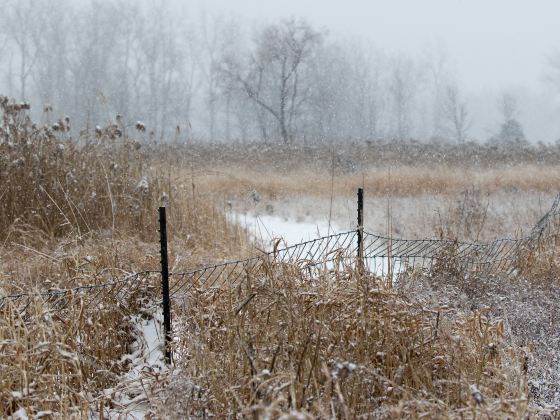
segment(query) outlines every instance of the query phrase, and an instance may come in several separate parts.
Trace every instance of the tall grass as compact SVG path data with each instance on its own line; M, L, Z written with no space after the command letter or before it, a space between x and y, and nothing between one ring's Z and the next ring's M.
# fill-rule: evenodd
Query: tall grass
M332 190L337 197L347 197L354 194L357 188L363 186L369 197L382 197L389 193L394 196L415 198L424 195L454 195L475 189L484 193L513 192L533 192L554 193L560 190L560 166L555 165L543 166L521 165L510 167L487 168L438 166L399 166L393 167L390 180L387 176L387 167L370 166L360 173L345 173L335 169L337 174L331 186L331 170L314 171L309 168L299 167L288 173L271 169L256 170L234 165L223 164L218 172L209 170L202 179L207 188L233 198L242 198L254 189L265 199L281 199L296 195L311 195L321 198L328 198Z
M430 302L392 289L386 280L353 269L327 270L312 279L290 264L265 265L261 273L247 273L243 284L234 288L192 289L186 300L174 304L176 370L172 376L161 377L159 372L146 372L141 385L156 417L350 418L453 417L518 417L532 414L527 387L527 360L523 348L512 345L502 321L483 308L471 311ZM349 189L344 182L364 184L367 191L416 191L429 179L429 191L450 190L466 182L454 171L439 174L394 170L389 181L383 168L361 176L350 174L340 180L306 174L306 180L289 180L234 170L232 175L212 174L212 163L221 162L199 151L137 142L118 121L71 139L67 119L47 126L35 126L28 117L28 106L0 98L2 113L0 133L0 257L0 293L5 294L40 291L104 282L137 270L158 268L157 207L164 202L169 205L171 266L173 271L245 253L247 237L228 221L220 207L221 192L233 196L251 187L272 197L310 191L320 195ZM0 417L8 417L23 408L27 414L65 418L90 416L107 408L120 410L112 396L116 389L131 388L131 399L139 392L121 377L129 368L126 356L135 337L133 317L150 316L145 307L153 304L158 293L157 284L149 281L115 294L110 289L91 301L70 294L63 310L34 298L24 312L20 303L4 306L0 312ZM453 217L484 225L483 214L463 205ZM447 268L436 277L450 283L453 272ZM488 185L501 185L500 176L490 175ZM204 164L194 164L194 153L199 153ZM426 275L411 273L411 280ZM274 160L271 153L261 163ZM512 184L518 178L512 169ZM232 151L232 162L240 157ZM479 199L471 207L479 210Z
M60 237L69 234L80 236L107 228L110 232L134 230L140 234L148 232L155 226L148 214L152 214L159 201L159 197L170 188L164 176L149 167L147 157L139 143L129 138L122 138L122 132L117 125L111 125L75 140L68 137L68 122L60 121L54 125L38 127L31 122L24 109L9 103L4 99L2 103L2 133L0 145L2 189L0 193L2 197L0 208L0 228L3 239L20 231L38 231L50 238Z
M284 418L408 418L461 416L474 417L481 415L506 416L512 413L519 417L529 412L526 389L527 373L522 367L523 353L509 346L505 339L502 320L489 318L484 311L462 312L446 307L425 307L414 298L399 296L379 278L364 276L350 268L310 279L289 264L267 268L231 291L226 288L194 291L185 304L185 310L177 320L178 330L177 362L182 373L173 382L160 408L163 414L172 418L202 417L218 414L225 417Z
M246 237L208 200L201 197L193 201L191 191L175 176L177 169L161 149L159 157L132 136L142 136L116 122L72 138L68 131L69 120L61 120L54 124L36 125L30 120L28 104L16 104L0 96L0 295L43 292L92 284L106 283L144 269L157 269L159 265L157 207L163 204L169 205L170 254L173 269L192 267L210 258L221 258L242 253ZM130 284L117 293L115 288L97 289L83 296L66 295L46 301L36 298L18 300L0 309L0 417L5 418L23 409L28 416L43 415L58 418L80 417L84 419L110 405L118 409L104 390L131 386L122 382L122 374L129 369L129 361L121 356L129 354L136 335L134 318L149 316L144 309L158 299L152 280ZM132 133L124 137L125 130Z
M0 241L12 258L19 258L23 255L38 257L38 264L57 265L63 262L68 265L70 274L76 275L83 271L75 268L86 266L86 271L105 268L109 265L131 268L124 257L117 261L119 252L126 252L126 247L149 255L155 251L138 245L122 245L131 238L148 244L157 241L158 218L156 209L161 205L169 205L172 241L181 241L189 251L189 263L181 256L185 264L194 264L199 259L215 255L237 254L244 241L242 232L228 222L223 213L216 209L212 201L202 196L193 197L190 189L177 174L178 170L171 151L162 146L155 151L133 137L134 131L117 122L96 129L90 133L84 132L77 138L70 138L68 131L69 120L61 120L55 124L38 126L29 119L27 105L14 103L0 97L1 112L0 143ZM82 258L87 257L88 248L96 257L96 264L84 264ZM91 243L97 243L101 249L96 253L92 248ZM127 258L146 259L141 255L133 256L131 251ZM133 131L132 136L122 136L125 131ZM32 269L28 277L37 273Z
M28 416L36 416L89 418L93 406L104 400L103 390L117 385L122 374L128 371L129 360L120 356L129 352L135 336L131 315L139 313L147 303L153 300L156 289L151 283L145 284L131 284L126 292L117 295L109 290L101 292L97 290L91 293L101 295L92 300L70 295L63 296L45 303L42 299L33 299L26 310L22 312L22 303L9 304L0 309L0 341L1 345L0 360L0 416L5 417L23 409Z

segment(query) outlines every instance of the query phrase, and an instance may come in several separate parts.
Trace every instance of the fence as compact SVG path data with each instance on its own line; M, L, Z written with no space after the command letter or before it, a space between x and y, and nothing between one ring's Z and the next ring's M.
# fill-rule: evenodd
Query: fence
M270 268L271 265L288 264L312 277L314 272L325 269L334 270L362 258L369 273L382 277L391 274L395 276L405 271L421 269L430 272L435 264L454 266L456 271L467 273L477 272L494 273L499 271L510 272L514 269L517 262L526 252L555 238L558 231L560 215L560 194L551 208L526 237L519 239L501 239L485 244L433 239L421 239L417 240L397 239L378 235L363 231L362 218L362 209L358 211L359 226L357 230L332 235L301 243L251 258L208 266L186 272L172 273L171 298L177 298L195 287L200 289L227 286L236 286L242 278Z
M519 239L501 239L485 244L430 239L412 240L390 238L366 232L363 228L363 191L359 191L358 198L358 228L352 231L331 235L279 249L250 258L202 267L185 272L167 273L167 240L165 208L160 209L161 270L146 271L132 274L127 277L102 284L84 286L71 289L50 291L39 294L22 294L0 297L0 310L11 304L24 319L33 302L40 301L50 312L60 314L78 304L94 310L107 299L113 299L125 306L133 294L139 299L157 301L164 305L164 325L168 342L171 337L171 302L191 299L194 294L200 295L212 290L226 289L233 290L244 282L249 283L272 276L278 271L296 273L304 280L315 281L322 276L339 272L346 267L354 267L366 270L371 275L396 280L403 273L412 270L423 270L427 273L433 272L434 266L451 268L460 274L479 273L514 272L518 262L527 252L557 239L560 214L560 194L555 200L551 208L534 227L526 237ZM163 294L159 294L160 287L157 282L160 275ZM167 346L166 359L171 360L170 350Z

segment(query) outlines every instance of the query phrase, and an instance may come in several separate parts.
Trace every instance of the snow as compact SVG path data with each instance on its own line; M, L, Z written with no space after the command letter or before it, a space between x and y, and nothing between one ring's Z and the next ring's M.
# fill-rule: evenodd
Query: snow
M24 408L19 408L15 413L14 411L13 415L8 417L8 420L27 420L28 418L28 416L26 411Z
M138 334L138 338L133 347L133 353L125 356L134 362L133 369L129 372L128 377L132 379L136 379L142 376L142 372L147 368L152 370L157 369L162 371L166 369L164 361L164 356L163 347L164 347L162 326L163 324L161 312L152 314L152 319L144 320L139 316L134 317L136 322Z
M149 190L149 182L147 176L145 176L145 175L141 177L136 186L136 191L146 194Z
M17 411L15 411L12 415L7 417L7 420L28 420L29 416L25 408L20 407ZM40 411L35 414L30 415L34 419L40 419L46 417L50 418L52 416L52 412L50 411Z
M137 338L131 347L131 353L121 356L121 362L130 361L130 369L121 379L116 387L104 390L105 397L113 403L107 405L115 408L106 408L102 417L99 413L95 413L94 418L101 418L118 419L122 418L133 419L145 419L150 405L150 384L157 377L170 373L164 361L163 319L159 310L155 310L149 314L148 318L137 315L131 318L132 323L134 324Z
M233 213L230 217L247 230L254 238L268 244L269 251L272 249L272 240L280 238L283 240L283 245L288 246L315 239L332 234L337 233L341 230L334 224L329 225L327 221L317 222L312 222L300 220L295 220L289 217L284 217L272 215L242 215Z
M388 277L390 271L391 275L392 282L394 282L398 279L398 275L406 269L400 261L393 261L389 268L389 259L377 257L378 258L372 259L373 258L366 259L365 263L368 271L378 276L383 277Z
M266 245L268 251L272 250L274 240L280 238L282 239L281 247L295 245L299 243L338 233L342 231L337 224L325 222L312 222L293 218L289 216L240 214L234 213L229 216L240 225L245 228L252 237L260 241ZM392 282L396 281L399 274L406 269L401 262L395 259L389 267L389 258L366 258L365 263L368 271L378 276L385 277L391 272Z
M480 404L484 403L484 399L482 394L480 390L478 389L476 385L472 384L471 383L470 388L471 394L474 400L475 400L477 404Z

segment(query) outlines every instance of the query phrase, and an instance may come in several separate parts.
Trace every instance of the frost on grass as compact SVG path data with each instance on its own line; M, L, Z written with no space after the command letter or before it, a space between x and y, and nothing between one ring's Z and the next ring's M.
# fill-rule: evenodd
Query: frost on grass
M129 365L129 370L120 379L115 387L103 390L102 404L95 404L93 411L95 418L106 418L115 419L119 418L142 419L146 417L152 404L151 400L154 396L155 391L154 387L159 386L170 372L164 361L164 344L162 327L163 323L161 314L156 311L152 311L142 315L133 315L129 321L134 325L136 340L131 347L131 353L121 356L120 363Z
M480 312L455 311L440 322L436 310L409 296L403 298L373 275L364 277L350 268L339 272L327 270L317 279L299 273L287 264L268 266L238 287L229 289L195 290L186 297L188 312L176 312L177 355L176 362L181 371L162 394L158 414L164 417L175 418L222 416L251 416L259 418L348 418L353 415L377 418L416 418L425 415L440 417L453 416L474 405L476 410L530 412L523 398L519 398L524 373L518 370L516 351L510 351L504 339L500 320L487 318ZM240 312L234 309L254 295ZM479 395L483 397L485 404L478 404Z
M556 413L560 413L560 371L559 367L560 329L560 321L557 316L560 309L560 289L558 285L558 266L553 257L555 250L549 250L546 261L527 261L512 275L481 275L457 278L444 272L430 276L411 276L401 281L399 287L401 293L415 296L427 306L433 305L446 306L442 313L460 311L467 313L473 311L482 311L488 319L501 319L503 323L502 329L512 348L526 349L519 354L520 369L527 374L527 382L528 394L531 404ZM496 354L498 346L494 341L485 346L485 353L490 357ZM475 389L471 388L473 398L477 399ZM457 335L457 340L463 339Z
M149 190L149 185L148 178L145 174L144 176L142 176L136 185L136 191L140 192L144 194L147 194Z

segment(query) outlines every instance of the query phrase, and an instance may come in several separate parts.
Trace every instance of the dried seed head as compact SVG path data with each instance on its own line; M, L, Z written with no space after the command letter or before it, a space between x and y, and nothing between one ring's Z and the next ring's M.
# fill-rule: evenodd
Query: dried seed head
M162 206L167 207L169 203L169 197L167 193L165 192L164 191L160 197L160 202Z
M476 385L472 384L470 387L471 394L476 403L480 405L480 404L484 404L484 399L482 394L480 390L478 389Z

